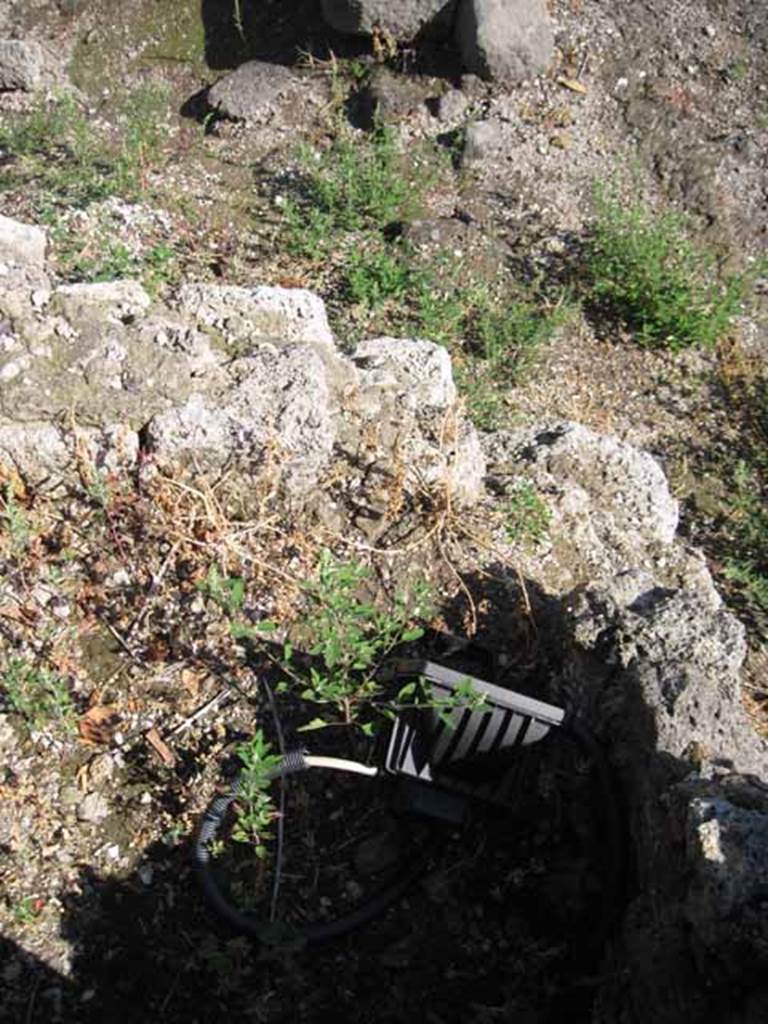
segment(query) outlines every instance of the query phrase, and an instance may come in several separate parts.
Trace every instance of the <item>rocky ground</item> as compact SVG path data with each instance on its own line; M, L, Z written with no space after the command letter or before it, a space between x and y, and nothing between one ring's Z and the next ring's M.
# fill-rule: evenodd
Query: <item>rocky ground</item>
M625 11L595 0L552 0L540 46L552 48L546 71L511 85L467 73L469 51L446 40L400 45L388 29L365 37L334 34L316 2L187 3L41 0L0 9L0 175L0 237L0 556L2 877L0 995L8 1020L216 1020L225 1012L263 1021L384 1021L601 1020L666 1020L764 1020L767 755L765 517L765 279L756 274L743 307L713 348L640 346L628 325L604 319L583 288L596 185L612 182L622 203L681 211L724 275L758 265L768 234L768 14L762 2L645 2ZM252 946L211 921L193 881L188 848L197 820L257 722L278 742L260 675L271 663L261 646L255 674L231 634L232 620L274 619L300 645L307 590L322 550L368 567L371 597L384 606L424 578L435 596L429 627L479 645L466 655L474 672L544 699L580 706L601 738L622 791L625 878L609 878L594 843L588 762L551 755L509 818L483 813L466 827L443 830L406 902L354 936L317 951ZM325 903L354 901L372 879L407 862L411 846L368 790L295 790L303 834L289 837L285 881L323 915ZM382 219L311 230L311 170L343 155L338 138L369 139L382 119L411 161L380 183ZM533 318L535 344L495 361L470 332L509 290ZM285 695L277 703L296 744L310 712ZM347 749L324 733L308 733L315 748ZM427 637L411 653L448 656ZM445 317L453 303L471 305L473 318ZM610 902L628 911L594 927ZM225 581L246 580L237 601ZM333 849L334 874L316 847Z

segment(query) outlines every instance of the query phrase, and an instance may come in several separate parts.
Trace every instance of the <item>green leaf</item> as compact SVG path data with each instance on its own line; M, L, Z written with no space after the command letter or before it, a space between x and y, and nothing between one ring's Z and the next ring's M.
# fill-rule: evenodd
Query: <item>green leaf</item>
M263 619L253 624L253 628L259 633L274 632L278 628L277 624L271 620Z
M304 732L317 730L328 727L329 723L319 718L314 718L308 723L298 728L296 732Z
M415 627L405 631L401 636L401 642L412 642L424 636L424 629L419 627Z

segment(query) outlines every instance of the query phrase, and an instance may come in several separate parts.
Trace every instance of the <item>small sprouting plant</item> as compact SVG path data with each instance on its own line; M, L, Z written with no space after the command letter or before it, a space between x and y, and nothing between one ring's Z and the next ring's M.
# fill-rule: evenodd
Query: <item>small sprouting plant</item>
M197 584L197 589L205 596L220 606L230 619L234 619L242 608L245 592L245 584L242 577L222 575L216 565L212 564L209 568L206 578Z
M587 251L586 299L596 310L621 321L633 332L641 344L677 350L693 345L712 346L727 333L732 317L738 314L759 269L747 273L718 275L714 253L691 244L684 219L672 212L656 214L642 204L621 202L617 195L603 189L596 192L596 215Z
M343 724L352 724L382 691L377 672L391 651L400 644L415 641L423 635L423 627L414 623L428 612L428 588L424 585L416 586L410 595L399 595L390 609L380 609L360 595L368 576L368 569L358 564L337 561L328 551L323 551L315 579L304 585L312 608L303 625L309 640L309 652L319 663L310 667L300 695L304 699L323 705L330 705ZM328 724L323 718L310 723L318 726Z
M551 511L529 480L521 480L515 484L507 496L507 501L504 513L504 528L510 542L526 541L535 545L546 536L551 518Z
M6 484L4 495L0 495L0 525L3 531L7 533L10 541L11 554L17 555L23 552L27 547L31 538L31 531L28 519L24 510L19 504L16 498L11 484Z
M367 307L374 308L379 306L389 299L401 297L406 294L411 284L413 272L399 250L389 247L379 246L369 250L351 249L347 256L345 273L346 287L350 299Z
M11 914L15 922L21 925L28 925L35 921L41 912L42 902L38 897L30 896L26 896L10 906Z
M271 773L279 766L281 759L280 755L272 753L270 744L266 741L261 730L257 730L251 739L237 748L237 753L242 765L239 777L237 797L235 804L236 820L232 835L236 841L251 844L256 855L263 859L267 853L265 843L271 836L270 827L277 815L269 791Z
M454 711L479 710L487 704L487 695L475 689L471 679L467 678L458 683L446 696L437 696L428 680L422 678L408 683L401 687L396 697L396 707L434 708L443 722L451 729L454 725Z
M41 728L51 723L59 725L69 730L74 726L75 711L67 682L61 675L44 667L37 666L19 657L13 656L8 659L0 677L0 689L12 709L23 717L32 728Z

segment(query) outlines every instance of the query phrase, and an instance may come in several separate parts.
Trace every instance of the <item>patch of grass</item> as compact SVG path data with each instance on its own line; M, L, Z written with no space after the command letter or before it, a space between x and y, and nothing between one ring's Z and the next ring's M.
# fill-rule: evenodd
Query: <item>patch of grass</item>
M768 615L768 388L764 382L758 382L750 397L753 403L752 434L747 458L742 458L735 464L731 482L725 564L725 574L736 586L748 603Z
M62 208L81 208L114 195L133 199L145 190L148 170L162 160L163 115L167 107L167 92L146 85L128 95L117 112L118 125L116 130L97 118L69 94L45 101L29 113L10 116L0 124L0 149L7 158L6 165L0 172L0 190L29 190L36 207L51 218Z
M547 535L551 519L551 511L530 480L520 480L512 487L507 496L504 524L508 539L512 542L520 541L537 544Z
M596 214L586 254L585 300L597 311L626 325L643 345L678 350L692 345L713 346L729 329L732 317L739 313L757 272L718 275L717 260L712 252L694 246L690 240L685 219L672 212L656 214L640 203L625 203L613 190L599 189L596 194Z
M0 527L8 536L11 556L17 556L23 553L27 548L31 539L32 533L28 518L23 508L19 503L14 493L13 487L10 483L5 486L4 495L0 495Z
M468 266L464 257L448 252L427 259L402 237L403 226L424 206L427 193L443 174L452 174L447 156L433 157L425 151L403 155L392 130L381 125L367 136L340 127L331 145L322 152L304 147L300 154L301 172L281 201L284 223L281 238L291 253L304 262L301 276L327 295L351 305L350 321L342 331L349 339L377 333L426 339L447 346L455 359L457 379L475 422L489 430L503 421L508 389L521 378L542 346L561 321L561 310L545 299L535 284L522 286L503 268L493 278Z
M67 682L61 675L44 667L37 666L17 656L11 656L7 660L0 676L0 689L12 710L20 714L31 728L42 728L51 724L70 730L74 725L75 711Z
M367 249L353 248L347 255L344 275L346 292L351 301L358 303L369 309L376 309L391 299L403 299L413 286L414 272L401 248L381 244Z
M379 232L389 225L413 217L431 177L404 156L391 129L381 126L368 135L354 136L347 130L339 132L328 149L321 151L305 146L299 149L300 175L283 207L286 223L285 240L290 250L301 255L318 257L326 254L331 246L338 243L340 235L356 232Z
M82 235L70 225L65 227L57 226L51 233L58 270L62 277L71 282L98 282L129 278L140 280L150 294L156 294L163 286L178 280L181 271L179 258L173 247L163 242L158 242L148 248L136 250L130 248L101 227L97 228L88 243L83 245Z

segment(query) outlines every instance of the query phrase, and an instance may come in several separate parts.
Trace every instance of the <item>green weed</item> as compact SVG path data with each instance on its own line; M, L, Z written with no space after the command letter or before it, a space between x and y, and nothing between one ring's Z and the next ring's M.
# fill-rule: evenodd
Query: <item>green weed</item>
M270 775L279 766L281 759L280 755L272 753L270 745L265 739L261 730L257 730L251 739L237 748L237 753L242 765L238 780L236 807L236 822L232 835L236 841L251 844L256 855L263 859L267 852L265 841L271 838L270 827L276 816L269 790L271 782Z
M5 489L5 494L0 496L0 525L8 535L10 542L10 554L17 556L23 553L27 548L31 539L32 533L28 518L24 510L18 503L15 497L12 486L8 484Z
M391 608L381 609L360 596L368 578L368 570L359 564L339 562L326 550L321 557L316 577L304 585L311 607L301 626L307 637L309 653L318 659L301 682L300 697L319 705L329 705L343 724L359 723L360 716L382 691L377 676L378 670L395 647L419 639L423 634L422 627L413 623L426 614L429 599L426 586L418 584L410 595L398 595ZM318 727L329 723L321 717L309 724ZM292 652L289 648L285 653L289 662ZM364 731L370 731L363 722Z
M751 463L741 459L737 464L733 477L733 489L730 504L730 550L725 561L725 576L735 584L749 602L768 614L768 507L766 481L768 477L768 448L764 448Z
M286 223L286 241L291 251L314 257L323 256L342 234L354 232L380 231L389 224L409 218L417 207L426 183L424 174L418 182L409 169L392 131L385 127L380 127L368 135L356 137L345 131L339 133L327 150L320 152L304 145L299 151L300 177L292 195L283 206Z
M33 665L21 658L13 656L8 659L0 677L0 688L12 709L23 717L32 728L41 728L51 724L57 725L69 730L74 726L75 711L67 682L61 675L45 668Z
M408 264L406 256L400 248L381 245L368 249L354 248L348 253L345 265L345 285L348 296L353 302L358 303L370 309L374 309L384 304L387 300L405 297L412 286L414 271Z
M69 94L41 104L30 113L7 118L0 126L0 148L10 159L0 173L0 189L30 189L40 211L47 211L49 220L63 208L81 208L114 195L134 198L145 190L146 174L150 167L161 162L163 131L160 117L167 104L167 93L155 87L147 86L136 90L128 96L118 112L120 122L116 133L85 109Z
M42 902L39 898L31 896L26 896L10 906L11 914L15 922L21 925L28 925L34 922L40 915Z
M245 592L245 584L242 577L223 576L215 564L210 566L206 579L197 584L197 589L205 596L220 606L227 616L234 620L242 609Z
M600 313L619 320L632 330L641 344L678 350L693 345L713 346L728 330L732 319L740 310L757 271L747 274L727 274L718 279L716 261L712 253L694 246L689 239L684 219L672 212L655 215L650 209L638 203L623 203L615 193L602 189L596 193L596 215L587 251L585 298Z
M521 480L516 482L508 493L504 516L505 531L510 542L528 542L534 544L538 543L546 536L551 520L551 511L529 480Z

